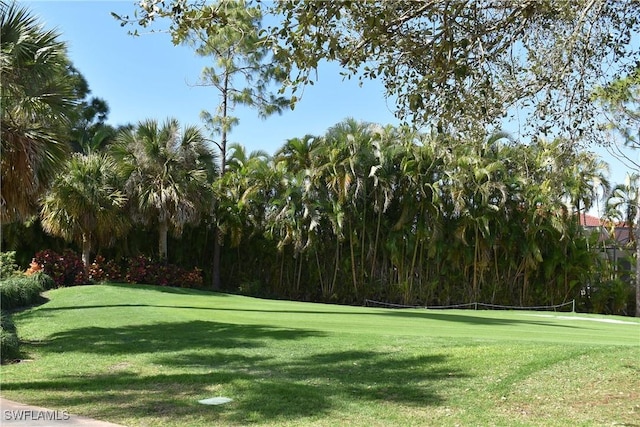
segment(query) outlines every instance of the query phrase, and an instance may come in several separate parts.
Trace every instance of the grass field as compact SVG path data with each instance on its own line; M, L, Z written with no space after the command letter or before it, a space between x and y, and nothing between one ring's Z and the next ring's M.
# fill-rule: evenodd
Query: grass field
M445 426L524 425L640 425L640 320L627 318L549 312L393 310L275 301L176 289L126 285L99 285L51 290L48 303L14 315L27 361L1 367L3 397L132 426L287 425ZM217 396L233 398L233 402L218 406L200 405L197 400Z

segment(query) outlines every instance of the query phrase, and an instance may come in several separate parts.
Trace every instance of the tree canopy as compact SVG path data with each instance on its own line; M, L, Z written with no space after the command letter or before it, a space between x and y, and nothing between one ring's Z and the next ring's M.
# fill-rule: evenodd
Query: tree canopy
M45 29L41 22L25 8L2 1L0 5L0 42L1 46L0 59L1 92L0 113L2 132L1 152L2 187L0 203L0 219L4 222L24 219L36 212L37 200L55 174L57 168L66 157L68 146L64 140L65 124L69 124L69 113L79 101L68 76L70 63L67 58L65 44L60 40L57 32Z
M50 234L62 237L67 240L76 242L82 246L83 262L87 269L90 263L90 252L95 244L111 245L128 231L129 221L123 210L127 200L122 187L116 163L108 155L95 153L87 155L76 153L66 161L63 171L54 180L42 202L41 215L43 229Z
M57 31L45 28L44 24L30 11L14 2L0 1L1 31L0 69L2 98L0 105L2 132L2 196L0 204L0 218L4 222L24 219L37 212L37 201L63 164L70 150L81 151L100 131L104 142L106 129L105 121L108 113L107 102L99 98L89 98L90 91L88 82L67 56L67 48Z
M397 99L397 116L413 124L437 124L462 130L479 125L491 124L517 111L528 116L532 129L566 134L575 140L594 136L596 116L592 95L595 88L629 72L640 60L640 53L635 45L640 27L640 3L621 0L582 0L567 2L547 0L527 0L518 2L461 0L410 2L401 0L339 1L281 1L274 4L255 3L275 23L262 32L262 42L272 48L276 59L289 73L289 84L295 86L312 83L315 70L322 61L338 61L347 77L356 76L361 79L381 78L388 95ZM134 21L145 27L158 18L169 18L174 42L180 42L192 28L204 29L209 33L219 32L223 28L237 25L236 18L223 7L224 1L212 6L201 0L141 1Z
M208 180L216 168L212 165L214 156L207 146L200 129L194 126L185 126L181 129L177 120L172 117L161 123L154 119L150 119L139 122L135 128L121 130L116 137L116 141L111 150L123 169L126 177L125 190L132 201L132 212L136 221L143 224L154 221L159 227L158 257L166 261L167 253L167 234L170 228L179 236L185 224L198 222L209 201L206 196Z

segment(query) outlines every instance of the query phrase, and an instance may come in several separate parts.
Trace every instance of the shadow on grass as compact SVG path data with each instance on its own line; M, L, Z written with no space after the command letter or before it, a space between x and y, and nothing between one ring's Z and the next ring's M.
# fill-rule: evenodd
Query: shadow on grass
M108 355L173 352L197 348L253 348L267 345L269 340L295 340L313 336L323 336L321 332L297 329L289 329L255 325L240 325L196 320L196 321L157 323L149 325L134 325L123 327L83 327L53 334L38 347L48 352L76 352Z
M118 355L119 363L97 369L92 373L73 376L49 376L28 381L3 381L3 390L38 391L36 404L79 412L86 415L121 423L183 425L277 423L322 417L335 410L342 411L355 401L420 406L439 405L444 402L443 393L451 381L468 376L444 355L410 355L400 352L390 353L366 350L338 350L314 349L311 342L290 344L286 343L324 336L316 331L198 321L110 328L88 327L57 334L38 346L38 353L46 357L46 353L94 353L103 356ZM199 405L196 400L221 394L234 399L233 403L217 407ZM126 355L149 353L144 359L137 359L132 364L126 363ZM146 365L141 369L135 366L141 360Z
M498 318L460 314L438 312L423 310L425 311L416 311L395 310L382 313L389 316L415 318L420 319L452 322L488 326L513 325L530 325L552 327L557 327L575 329L588 329L580 326L575 326L531 320Z
M222 292L204 289L186 288L143 284L131 283L104 283L100 285L102 286L119 287L124 288L145 290L165 293L200 296L206 296L227 297L229 294Z
M142 304L128 304L123 304L86 305L58 307L43 307L38 310L38 314L50 311L84 310L118 307L141 307L197 310L243 312L272 314L276 313L287 314L317 314L367 316L375 316L380 315L409 318L464 323L476 325L494 326L505 325L529 325L578 329L589 329L582 326L576 326L531 320L519 319L492 318L480 316L436 312L432 311L419 311L408 309L402 309L377 312L373 313L368 311L358 312L349 311L313 310L306 309L296 310L263 309L241 308L215 307L180 305Z

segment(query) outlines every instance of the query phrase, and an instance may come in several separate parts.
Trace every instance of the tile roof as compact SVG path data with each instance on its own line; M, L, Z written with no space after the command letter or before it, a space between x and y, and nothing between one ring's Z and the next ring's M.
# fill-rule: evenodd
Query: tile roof
M595 216L587 214L580 214L579 218L580 222L580 225L587 227L597 227L605 224L605 222L601 219Z

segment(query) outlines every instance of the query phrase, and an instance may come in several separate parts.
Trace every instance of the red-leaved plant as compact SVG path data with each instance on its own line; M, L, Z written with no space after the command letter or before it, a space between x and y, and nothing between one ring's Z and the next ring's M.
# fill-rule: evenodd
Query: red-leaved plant
M57 287L85 284L90 282L89 278L86 273L82 261L78 255L69 249L64 250L61 255L52 250L48 249L36 253L32 261L31 266L27 271L27 275L38 271L42 271L53 279Z

